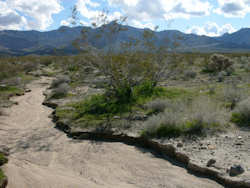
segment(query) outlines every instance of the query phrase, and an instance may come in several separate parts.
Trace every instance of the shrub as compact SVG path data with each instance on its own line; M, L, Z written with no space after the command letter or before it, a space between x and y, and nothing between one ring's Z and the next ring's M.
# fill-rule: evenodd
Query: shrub
M250 62L247 62L244 66L244 68L246 72L250 72Z
M231 120L233 122L240 126L245 126L250 125L250 97L248 97L248 98L244 100L237 104L235 110L233 112Z
M215 73L228 70L229 71L231 66L233 65L234 61L231 59L223 55L217 54L213 54L210 58L210 60L206 63L204 72L215 72Z
M167 111L163 113L158 115L155 115L149 118L145 123L145 128L143 132L142 131L142 136L149 137L155 137L159 138L164 137L171 137L180 136L183 130L180 120L180 115L179 113L175 113L171 111Z
M166 108L168 105L169 101L161 99L158 99L151 101L145 105L148 110L152 111L152 113L156 113L163 112Z
M57 88L53 89L51 98L53 98L58 99L66 96L70 88L68 84L66 83L61 83Z
M55 88L59 86L60 84L65 83L69 83L70 82L70 78L68 76L64 75L64 76L57 77L56 79L52 81L51 88Z
M0 155L0 166L1 166L6 163L8 162L8 160L1 152Z
M1 184L3 179L6 178L6 177L3 172L1 168L0 169L0 186Z
M201 135L206 134L207 131L213 131L217 130L221 128L226 124L225 122L224 111L217 106L214 102L206 98L201 98L194 101L190 104L186 103L183 103L183 101L176 102L172 102L172 104L162 113L153 116L148 119L144 124L145 128L142 133L142 136L155 137L174 137L182 135L186 135L195 134Z
M236 104L240 101L245 97L245 93L243 89L239 88L235 85L230 85L226 87L223 90L223 99L227 104L228 105L230 106L231 110L233 110Z
M184 72L184 78L182 79L186 80L193 79L197 76L197 73L191 70L187 70L185 71Z
M36 70L38 66L38 64L33 62L24 62L22 65L24 70L26 73Z

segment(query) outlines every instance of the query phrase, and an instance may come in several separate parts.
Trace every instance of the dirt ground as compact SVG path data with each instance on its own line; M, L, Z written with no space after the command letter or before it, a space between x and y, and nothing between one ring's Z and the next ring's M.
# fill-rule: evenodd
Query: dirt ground
M53 110L42 105L44 99L43 92L46 88L50 80L46 78L32 82L29 87L32 91L20 97L12 98L19 104L6 110L5 116L0 116L0 147L8 147L10 152L9 163L4 166L4 170L9 180L8 188L94 188L113 188L147 187L176 188L218 188L222 186L211 180L197 177L188 173L185 169L173 165L166 160L154 157L150 152L120 143L115 143L83 141L75 141L70 139L63 133L54 128L54 126L49 116Z

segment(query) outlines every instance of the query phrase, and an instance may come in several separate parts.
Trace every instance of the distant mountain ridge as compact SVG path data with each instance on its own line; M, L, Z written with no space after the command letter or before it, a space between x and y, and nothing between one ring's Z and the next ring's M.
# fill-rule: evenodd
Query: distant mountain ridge
M112 44L107 40L107 36L103 36L97 40L95 36L101 32L99 28L95 29L88 27L71 27L63 26L58 29L50 31L42 32L32 30L30 31L26 31L4 30L0 31L0 55L21 55L36 54L40 55L53 54L75 54L77 51L71 43L76 40L81 36L81 31L84 29L88 29L90 34L88 38L89 43L96 48L101 49L108 47L108 45L112 45L118 46L123 42L129 41L131 37L140 39L145 29L140 29L128 26L121 26L126 29L118 34ZM154 40L156 45L161 46L172 47L175 41L180 44L176 50L184 52L250 52L250 28L244 28L236 32L218 37L201 36L193 34L186 34L176 30L168 30L157 32L155 32L155 38Z

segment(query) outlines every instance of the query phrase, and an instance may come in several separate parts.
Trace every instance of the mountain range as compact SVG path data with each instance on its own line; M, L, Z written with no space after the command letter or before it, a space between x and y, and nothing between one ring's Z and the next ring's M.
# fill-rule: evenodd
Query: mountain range
M94 47L98 49L104 49L111 45L119 46L123 42L128 42L131 38L141 39L143 35L144 31L149 29L140 29L128 26L120 26L124 29L114 38L111 43L105 33L109 33L105 29L85 27L80 26L76 27L71 27L63 26L58 29L50 31L42 32L32 30L30 31L4 30L0 31L0 55L24 55L35 54L42 55L51 54L49 55L61 54L68 55L77 53L77 50L72 43L77 40L79 41L83 30L88 30L88 42ZM227 33L219 37L202 36L193 34L186 34L176 30L167 30L158 32L154 32L154 41L157 46L164 46L170 48L174 47L176 40L178 44L177 50L184 52L250 52L250 28L244 28L236 32L229 34ZM98 34L102 35L97 39Z

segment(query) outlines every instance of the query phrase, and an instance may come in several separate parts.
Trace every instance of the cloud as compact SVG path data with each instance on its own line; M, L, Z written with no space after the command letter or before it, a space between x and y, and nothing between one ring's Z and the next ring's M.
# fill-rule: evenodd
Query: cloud
M59 0L40 0L42 1L34 0L0 0L0 11L1 9L0 17L2 17L2 19L0 19L0 29L6 29L10 28L17 29L31 29L44 30L48 28L53 22L53 20L52 15L58 13L64 9L61 5ZM5 23L3 23L3 18L4 16Z
M209 15L212 9L212 5L208 1L204 0L153 0L155 1L149 0L107 0L110 7L118 8L122 14L128 17L128 22L130 25L142 27L148 27L152 28L154 22L160 20L169 22L171 20L179 18L188 19L192 17L198 17L205 16Z
M78 10L79 11L81 16L85 18L85 21L81 20L80 19L80 24L89 26L90 24L94 22L98 26L102 25L106 21L109 22L122 17L122 13L118 11L108 12L104 11L99 9L100 5L99 3L94 2L90 0L78 0L76 5ZM105 17L100 16L103 15L107 16L107 18L104 22L104 20L101 19Z
M194 16L202 16L209 15L210 11L212 7L208 1L194 0L153 0L155 1L147 0L108 0L109 5L111 6L120 8L125 15L130 19L134 19L138 20L147 21L157 19L161 19L165 20L178 18L182 18L187 19Z
M199 35L204 35L213 37L216 36L220 36L226 33L231 33L236 31L236 29L230 24L226 24L221 26L221 27L217 24L213 22L207 22L205 25L201 26L194 26L190 28L185 32L190 33L191 33Z
M131 25L137 28L142 28L140 29L148 28L152 30L156 29L155 28L155 25L151 23L142 23L136 20L132 20L131 23Z
M90 20L91 19L95 18L96 17L101 13L101 11L92 9L95 8L99 6L101 6L97 3L93 2L90 0L78 0L76 4L78 10L82 16Z
M4 2L0 1L0 30L7 29L16 29L20 28L23 24L26 24L26 19L22 16L21 16L15 11L9 8L9 7L6 2Z
M214 12L220 15L222 15L226 17L243 17L250 12L250 1L248 0L218 0L219 8L215 9Z
M63 19L60 23L61 26L72 26L73 21L72 18L67 18L69 19L64 20ZM90 22L86 22L86 21L81 20L79 21L80 25L85 26L89 26L92 24Z

